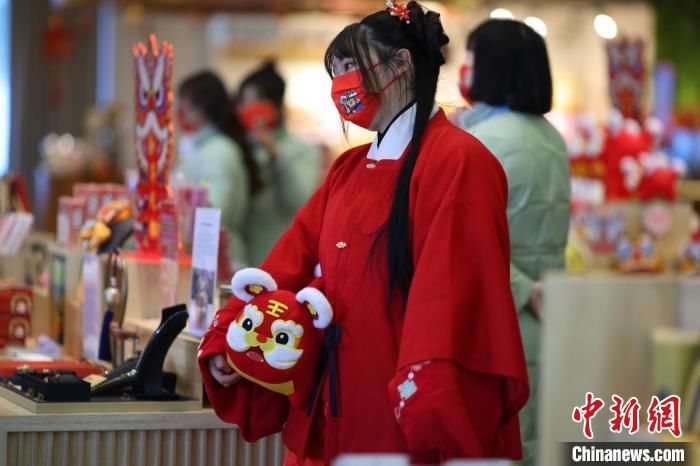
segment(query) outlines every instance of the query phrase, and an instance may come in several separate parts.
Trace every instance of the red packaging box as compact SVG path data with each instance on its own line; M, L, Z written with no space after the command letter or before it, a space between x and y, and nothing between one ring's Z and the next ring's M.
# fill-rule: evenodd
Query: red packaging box
M85 220L94 219L101 205L101 185L96 183L76 183L73 188L73 195L76 197L80 197L84 198L86 202L85 209Z
M106 184L100 185L100 198L101 200L100 207L114 200L130 200L130 194L127 187L124 185L112 183L108 183Z
M59 201L57 224L57 242L61 245L68 247L77 247L79 244L79 237L81 229L86 220L85 214L86 204L86 200L81 197L60 196Z
M95 219L100 208L104 205L114 200L130 200L130 193L125 185L113 183L76 183L73 188L73 193L75 197L80 197L84 198L86 202L84 214L86 220Z
M33 305L33 298L31 288L22 286L4 285L0 285L0 348L10 344L20 346L24 346L27 338L31 330L31 313Z

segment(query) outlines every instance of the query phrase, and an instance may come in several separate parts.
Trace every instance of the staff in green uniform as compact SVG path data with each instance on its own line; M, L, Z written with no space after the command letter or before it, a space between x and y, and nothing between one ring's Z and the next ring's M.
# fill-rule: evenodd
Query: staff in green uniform
M495 19L485 21L470 33L467 40L467 58L461 74L460 87L464 98L473 103L472 109L459 114L457 123L476 137L499 159L507 175L509 190L507 211L511 244L511 287L519 318L530 378L531 396L520 417L522 438L524 448L522 465L536 465L538 373L540 343L542 294L540 280L544 270L564 268L564 254L569 223L569 165L565 144L562 138L543 116L552 107L552 84L546 46L542 37L527 25L518 21Z
M268 62L248 75L240 85L236 103L238 115L246 130L254 148L254 153L265 188L252 199L249 215L244 232L248 245L250 265L257 265L266 258L271 248L291 224L298 209L306 203L318 185L321 168L321 152L319 146L308 142L290 133L285 125L283 103L286 83L276 70L273 63Z
M252 150L241 125L232 109L224 84L215 74L207 70L189 77L181 83L178 92L178 121L182 132L181 141L190 141L191 149L185 157L181 157L179 171L187 182L207 186L209 203L222 211L222 226L228 234L229 244L229 256L233 267L237 269L249 264L248 250L243 235L244 225L248 215L251 201L264 187Z

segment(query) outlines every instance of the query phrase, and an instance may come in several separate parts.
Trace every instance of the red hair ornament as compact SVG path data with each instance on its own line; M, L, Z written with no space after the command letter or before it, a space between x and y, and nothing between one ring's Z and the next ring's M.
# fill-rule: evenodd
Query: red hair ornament
M387 10L391 16L396 16L400 21L410 24L410 12L405 4L400 3L392 0L387 0L386 2Z

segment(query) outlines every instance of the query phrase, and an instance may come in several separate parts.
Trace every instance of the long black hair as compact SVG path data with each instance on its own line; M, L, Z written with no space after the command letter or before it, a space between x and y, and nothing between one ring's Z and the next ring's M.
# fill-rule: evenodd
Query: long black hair
M475 102L483 102L493 106L507 106L512 110L535 114L544 114L550 111L552 106L552 82L548 57L545 41L536 31L524 23L518 21L503 19L488 19L478 26L468 35L466 48L474 54L473 79L470 91L470 98Z
M210 71L202 71L187 78L180 85L178 91L179 98L189 100L193 106L202 112L205 116L219 131L232 139L239 147L242 153L244 164L248 175L250 194L257 194L263 187L262 179L250 145L246 138L244 130L230 103L224 84L218 76Z
M330 44L325 55L325 67L332 77L333 58L352 58L361 74L363 85L368 92L378 92L381 88L372 59L373 53L377 62L393 71L395 76L399 76L399 69L405 65L397 55L398 50L405 49L411 53L412 71L407 81L417 107L411 143L408 151L404 158L397 182L388 221L387 261L390 293L397 287L403 298L407 297L413 273L413 263L410 244L409 203L410 180L419 154L422 138L432 113L440 68L445 62L442 50L449 40L445 34L438 13L426 10L414 0L406 4L410 14L410 22L406 23L387 11L381 11L368 16L359 22L347 26Z

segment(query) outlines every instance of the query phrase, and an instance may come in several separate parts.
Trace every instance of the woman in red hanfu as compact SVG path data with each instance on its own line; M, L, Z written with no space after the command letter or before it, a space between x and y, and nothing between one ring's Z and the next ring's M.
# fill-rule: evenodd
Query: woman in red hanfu
M434 102L439 70L444 61L442 49L448 42L437 13L425 10L413 0L406 6L390 2L389 7L345 28L330 44L324 61L332 80L332 98L343 119L378 133L373 143L351 149L337 159L324 182L261 266L284 289L296 292L313 282L322 289L333 307L334 321L325 331L325 350L319 364L317 387L306 408L291 406L287 398L244 379L230 369L223 357L227 327L242 302L233 298L218 314L202 341L199 360L207 393L219 417L238 426L245 440L252 441L280 431L288 448L287 465L327 464L340 453L406 452L416 464L436 463L454 457L480 458L484 457L521 458L521 446L517 414L528 398L529 390L520 335L509 283L509 240L506 216L507 181L499 162L475 139L451 124Z

